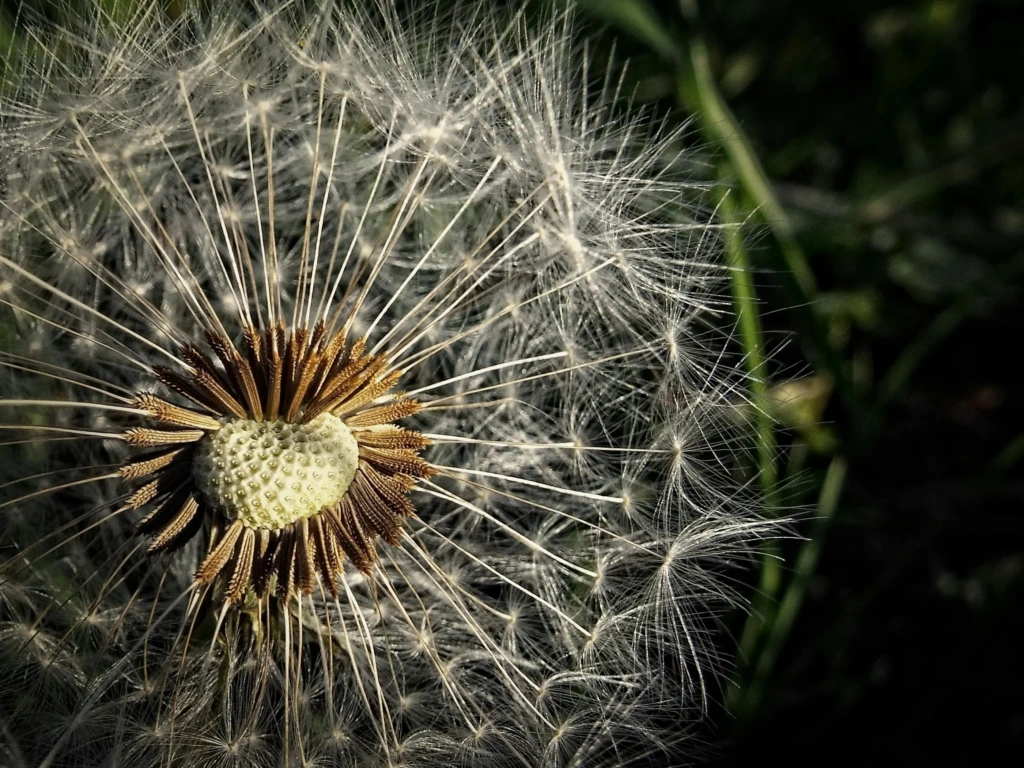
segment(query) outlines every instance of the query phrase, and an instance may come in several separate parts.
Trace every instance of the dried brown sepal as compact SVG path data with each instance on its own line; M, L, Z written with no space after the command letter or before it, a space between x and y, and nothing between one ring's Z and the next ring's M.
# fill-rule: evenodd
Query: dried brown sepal
M349 491L353 504L358 511L360 520L364 522L367 527L390 544L397 544L397 537L401 524L402 515L397 514L386 498L382 496L370 482L361 468L350 487Z
M374 493L384 501L396 519L411 517L414 513L414 507L407 493L414 481L412 477L407 475L394 475L390 476L380 473L371 463L366 463L358 470L358 475L364 478L367 484L373 489Z
M253 326L247 326L243 331L243 348L246 352L248 356L250 364L254 372L262 370L263 357L262 353L263 345L263 338L259 330Z
M295 585L303 594L311 594L315 587L316 574L314 561L315 553L315 541L310 535L308 520L303 517L295 526L297 530L295 537L296 555L295 564L296 568Z
M252 579L252 568L256 544L256 533L251 529L245 528L242 532L234 554L232 570L223 599L230 603L239 602L250 587Z
M356 373L348 374L343 370L339 375L340 385L332 388L332 393L329 397L329 410L333 411L346 402L363 392L365 388L374 386L384 374L388 359L382 356L375 358L367 356L353 365L353 369L358 369ZM346 379L342 380L342 375L347 375Z
M210 550L197 570L195 576L195 581L202 585L208 584L219 575L233 553L237 541L244 527L240 520L235 520L229 526L214 546Z
M367 446L359 446L359 453L361 462L367 462L379 470L392 474L401 474L421 478L426 478L434 475L435 471L417 452L410 450L393 450L379 449Z
M171 431L140 427L131 427L123 433L123 438L131 447L146 448L167 445L198 442L206 433L203 429L190 429Z
M277 550L273 566L274 574L276 578L275 595L283 598L291 596L294 581L295 559L295 537L292 529L288 528L279 534Z
M186 448L180 448L130 462L120 467L119 474L123 480L136 480L168 467L178 459L187 460L190 456L190 450Z
M332 410L338 416L354 411L378 398L393 388L400 378L403 372L395 369L378 380L369 383L360 390L347 399L337 404Z
M395 449L420 450L430 444L430 440L420 433L391 425L383 425L370 428L356 430L352 433L359 444L380 449Z
M272 540L270 531L261 529L257 532L258 540L252 568L251 579L252 588L260 598L265 597L268 591L271 577L273 573L273 562L276 552L277 536Z
M376 552L372 540L363 530L350 498L345 497L327 518L334 526L339 546L342 552L351 560L358 570L364 573L369 573L376 558Z
M151 511L137 523L135 527L136 533L143 535L154 535L171 522L191 492L189 488L177 490L157 501Z
M317 351L308 355L302 365L293 391L290 398L290 404L286 416L286 420L295 421L301 408L321 362L323 353Z
M200 505L194 493L190 493L176 514L154 539L147 550L151 553L173 549L182 544L198 531L201 518L199 514Z
M221 425L217 419L168 402L150 393L142 393L132 400L131 406L148 412L151 418L164 424L180 427L201 429L208 431L217 431Z
M194 379L196 386L208 393L221 411L230 414L239 419L245 419L248 415L241 403L219 382L214 374L207 370L197 370L194 375Z
M350 427L370 427L385 424L414 414L420 410L421 406L419 402L414 400L398 400L393 402L367 409L359 412L345 419L345 423Z
M335 363L345 350L346 336L337 333L333 338L326 342L315 379L310 389L308 400L314 400L319 394L328 380Z
M312 401L306 411L305 420L310 420L321 413L329 411L333 403L340 402L359 387L362 382L366 381L366 370L375 360L370 356L362 356L362 351L365 347L365 342L361 339L354 344L347 357L335 364L335 369L331 371L322 389Z
M332 550L326 539L330 534L326 534L324 528L325 523L321 515L317 515L310 522L310 527L315 544L314 559L320 583L331 593L334 598L338 597L337 582L342 570L341 561L336 556L336 549Z
M164 366L157 366L152 369L157 380L173 391L190 400L195 404L215 413L220 412L215 399L198 387L190 375L182 374Z
M183 483L187 483L188 471L188 465L183 462L179 462L159 472L156 477L138 488L126 500L125 505L129 510L139 509L156 499L181 487Z
M279 327L267 333L266 339L267 345L267 394L265 400L265 413L268 420L277 419L281 400L283 378L285 363L282 355L283 337L283 327Z
M190 368L189 373L193 376L200 371L210 374L223 388L229 388L230 384L226 375L214 362L212 358L208 355L196 344L191 343L182 346L179 350L179 355Z
M228 338L218 333L208 332L206 337L208 342L220 361L226 372L236 399L239 392L242 400L247 408L249 417L258 420L262 420L262 405L257 384L250 363L235 348Z

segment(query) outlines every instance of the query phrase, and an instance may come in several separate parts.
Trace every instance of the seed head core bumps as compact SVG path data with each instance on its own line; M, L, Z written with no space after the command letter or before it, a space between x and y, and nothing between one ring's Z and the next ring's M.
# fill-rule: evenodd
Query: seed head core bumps
M207 501L231 520L238 520L248 528L277 530L317 514L326 507L333 507L343 498L354 478L358 467L358 444L342 420L326 412L307 424L294 424L284 421L228 420L198 444L195 452L194 471L198 488Z

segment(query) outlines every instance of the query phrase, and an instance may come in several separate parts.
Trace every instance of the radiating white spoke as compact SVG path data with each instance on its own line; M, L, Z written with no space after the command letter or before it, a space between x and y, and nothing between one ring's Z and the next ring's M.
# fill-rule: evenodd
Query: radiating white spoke
M31 493L23 495L17 498L0 503L0 509L6 508L15 504L19 504L34 498L80 486L112 479L119 479L121 475L117 472L113 472L47 487Z
M500 157L493 161L482 178L457 212L453 215L428 249L396 290L392 294L368 328L365 335L370 336L377 325L419 271L470 206L477 201L477 196L483 188L501 161Z
M113 399L123 402L131 402L133 398L115 393L101 387L85 382L90 381L113 388L125 393L132 393L129 389L96 377L90 376L59 366L36 361L8 353L0 353L0 366L48 378L65 383L70 386L81 387ZM15 363L3 358L10 358L16 361L30 363L23 365ZM70 376L76 376L87 381L76 380ZM61 374L52 372L60 370ZM50 367L53 371L44 370Z
M0 263L41 288L102 321L114 327L139 342L171 360L182 367L187 367L179 358L162 347L136 332L117 322L104 313L73 297L0 254Z
M630 357L649 354L649 350L645 348L620 353L599 359L522 377L508 381L464 391L426 401L430 405L448 401L457 398L463 398L471 395L503 388L523 383L565 374L578 370L591 368L611 362L626 359Z
M309 188L305 222L303 233L298 282L295 299L293 304L292 327L298 327L299 318L303 316L303 303L307 301L306 296L308 290L308 303L312 304L312 275L307 277L312 216L320 171L320 150L323 119L325 71L321 68L318 88L316 129L314 139L314 149L313 166L310 172ZM308 327L309 308L305 312L305 321ZM328 186L324 194L325 202L330 190Z
M4 424L0 423L0 430L16 430L29 431L52 432L95 438L124 440L124 437L119 433L112 433L86 430L73 428L42 425L12 424Z
M321 319L327 322L336 292L346 271L351 256L359 241L363 227L372 206L375 202L378 190L385 170L388 165L389 154L395 123L394 117L389 125L385 148L381 155L381 161L374 181L369 193L361 215L337 276L326 302Z
M391 349L401 349L424 323L429 320L429 325L423 330L427 330L439 321L431 318L434 312L447 306L448 300L487 262L497 254L502 252L504 248L541 208L545 200L537 201L532 210L520 217L520 211L533 201L539 187L521 201L485 236L481 238L479 243L473 251L467 255L464 266L453 270L402 317L396 320L391 327L376 343L374 350L380 350L409 319L416 319L413 324L398 341L391 344ZM511 232L506 233L502 240L481 259L476 259L491 239L501 233L503 228L518 216L518 220ZM434 308L423 311L432 303ZM470 264L471 268L467 270L465 266ZM441 295L447 289L447 294Z
M343 129L348 99L347 95L342 98L332 149L332 153L319 216L318 220L316 240L313 250L314 256L305 321L306 328L310 326L310 315L318 271L321 242L328 204L331 195L338 150ZM324 280L324 290L318 303L317 314L320 314L326 295L326 287L330 285L331 273L334 263L335 246ZM344 210L338 212L339 219L338 230L340 235Z
M513 695L517 696L533 713L541 721L550 727L554 726L512 678L511 670L536 693L539 689L535 681L531 680L517 665L508 660L507 655L487 634L468 610L456 593L447 590L450 605L455 608L470 631L476 636L495 663L495 668L504 679ZM405 533L404 538L408 545L418 556L412 559L426 576L442 593L446 592L440 586L430 572L447 581L449 577L437 565L429 554L421 547L420 542Z
M373 644L373 636L366 622L359 605L346 580L342 578L341 582L350 606L353 617L359 629L359 634L367 659L376 692L378 712L380 718L379 723L384 733L390 733L391 744L397 744L397 738L394 729L394 720L391 714L379 676L376 655Z
M589 631L584 628L551 602L510 578L445 535L421 519L415 522L433 533L450 546L512 588L520 592L536 602L543 605L572 626L584 636L589 635Z
M250 178L252 186L253 208L256 217L261 263L264 281L264 288L268 320L268 329L276 326L276 317L275 308L272 300L271 277L271 268L268 261L259 196L252 143L251 109L249 99L248 84L244 84L243 89L243 96L246 106L244 119L246 132L246 144Z
M427 391L469 378L502 369L525 364L563 358L568 356L568 352L562 351L508 361L472 371L427 385L418 389L407 392L407 396L413 397Z
M152 369L141 358L126 351L100 341L95 338L53 320L44 317L7 300L0 299L0 304L11 307L22 313L39 321L50 327L54 328L61 332L66 332L84 342L95 345L107 350L145 372L150 373ZM104 333L107 338L111 337Z
M198 282L179 254L178 264L169 259L164 252L161 240L134 207L127 193L115 179L114 176L75 119L82 140L89 149L94 160L102 171L107 182L122 208L147 242L166 269L171 278L198 309L209 314L205 319L201 318L192 307L191 303L186 303L199 326L208 327L219 323L216 313L205 295L200 290L198 299L192 287L198 287ZM191 282L183 277L179 270L179 265L187 272ZM159 217L154 217L158 227L162 227ZM173 243L173 237L168 240Z
M449 338L413 355L407 360L397 360L392 364L396 369L421 363L426 359L465 337L478 333L498 320L517 310L573 285L615 262L615 258L609 258L584 273L537 294L528 299L506 308L467 330L456 334L452 334ZM396 358L403 354L423 333L401 348L396 354ZM455 304L445 310L442 317L452 312L457 304L469 294L468 290ZM539 236L535 235L511 249L511 252L527 245L531 239ZM471 286L470 291L484 279L486 275Z
M478 515L491 522L504 532L524 545L529 549L573 570L590 578L597 578L597 573L572 562L550 551L527 536L483 509L429 481L422 481L422 485L416 486L415 490L432 496L450 501Z
M101 410L132 414L145 417L151 415L148 411L136 408L99 403L67 400L43 400L21 399L0 399L0 407L65 407Z
M466 474L494 478L538 488L570 496L610 503L621 504L624 500L623 498L574 490L569 488L555 486L514 476L507 475L480 470L432 464L434 468L451 475Z

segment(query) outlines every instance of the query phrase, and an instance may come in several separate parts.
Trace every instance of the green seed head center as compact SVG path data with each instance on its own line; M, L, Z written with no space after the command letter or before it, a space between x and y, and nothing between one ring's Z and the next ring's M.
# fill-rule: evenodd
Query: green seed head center
M292 423L281 421L226 420L220 429L208 435L197 446L194 461L194 473L197 486L208 502L231 520L239 519L248 528L277 530L314 515L340 501L350 486L358 468L358 445L350 430L340 418L326 412L308 423Z

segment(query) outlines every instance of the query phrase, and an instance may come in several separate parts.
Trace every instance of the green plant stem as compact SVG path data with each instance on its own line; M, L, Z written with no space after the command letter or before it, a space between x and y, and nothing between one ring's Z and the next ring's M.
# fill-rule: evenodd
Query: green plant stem
M829 465L822 483L817 504L815 526L810 536L803 544L795 560L793 574L770 624L765 630L766 635L749 682L743 691L742 698L735 702L733 713L741 717L757 710L762 700L778 658L790 634L805 598L810 579L816 569L828 529L835 514L846 478L847 465L844 457L835 457Z
M769 226L779 250L768 249L770 257L776 258L775 271L784 288L796 318L799 332L817 369L829 376L849 412L856 415L858 398L844 361L829 339L826 326L817 309L818 288L814 276L789 219L739 123L726 104L715 84L706 43L695 31L684 44L687 54L685 63L677 69L677 91L679 103L688 111L697 114L706 140L723 147L731 174L739 183L745 203Z
M1019 124L1011 123L1007 133L992 137L968 153L949 162L924 172L907 177L880 194L857 205L854 216L863 221L870 223L884 222L917 202L933 198L945 189L972 181L992 166L1007 163L1024 151L1024 143Z
M799 244L788 216L778 200L748 139L722 98L714 81L706 45L700 36L692 36L688 42L690 71L694 82L686 90L694 89L699 102L701 119L707 129L722 146L736 175L749 199L757 202L759 213L770 227L778 244L787 270L793 277L803 298L812 299L818 292L816 281Z
M724 225L724 242L739 336L751 382L753 425L756 434L758 481L769 513L777 512L782 505L780 483L774 462L778 452L774 422L769 410L765 343L753 278L753 265L741 235L741 224L756 214L766 223L773 235L778 249L768 249L776 277L781 281L794 312L798 330L817 369L830 378L850 415L859 413L857 391L845 360L830 340L826 323L817 311L818 285L791 223L742 128L720 94L713 75L707 46L697 31L697 0L680 0L681 13L691 26L691 36L678 47L673 44L649 3L644 0L576 0L580 4L639 37L675 67L678 102L685 110L698 116L705 141L723 147L725 158L720 170L720 181L739 184L739 194L720 194L718 214ZM846 469L845 460L836 457L828 469L819 498L819 523L812 538L800 549L795 572L779 602L784 581L778 542L769 542L763 549L758 591L740 639L740 657L747 661L750 687L733 689L730 697L738 699L737 711L746 711L760 699L795 620L820 553L822 537L838 503ZM798 472L804 461L799 457L790 469Z
M774 462L777 452L774 421L767 409L769 388L766 373L766 353L748 251L745 247L732 195L724 191L719 198L719 215L725 225L724 240L727 263L730 269L730 285L737 318L739 338L744 351L746 368L751 377L751 394L757 443L757 458L758 480L766 506L771 513L779 507L777 471ZM741 636L740 645L741 658L752 658L765 623L774 608L774 598L781 586L782 576L778 542L767 542L763 549L757 597Z
M730 270L730 286L737 319L740 340L743 348L746 368L751 377L751 390L755 408L755 419L758 442L758 461L760 484L766 493L775 494L777 477L774 462L776 447L774 436L774 420L767 411L769 388L766 365L766 351L749 256L743 241L740 222L737 218L732 196L724 191L719 198L719 214L725 226L724 235L727 264Z
M699 115L707 138L722 145L728 164L725 172L739 181L745 202L771 227L781 258L776 266L794 306L817 367L829 375L850 409L856 411L854 387L839 353L829 341L825 325L815 309L818 289L812 272L790 222L741 127L721 97L712 74L707 46L697 34L688 41L689 67L680 68L678 76L680 101ZM808 581L817 563L824 529L821 525L801 550L795 572L780 602L776 601L784 583L779 544L773 541L763 549L758 591L740 638L739 656L748 663L749 685L732 690L730 709L737 714L748 713L760 700L801 605ZM764 346L751 275L752 265L737 228L727 228L725 242L735 306L739 315L740 335L753 379L753 393L757 416L759 478L769 512L779 510L778 478L772 461L777 449L771 417L765 410ZM828 520L835 510L845 475L845 461L834 459L821 490L819 505L820 519ZM741 218L729 197L722 197L719 212L727 225Z

